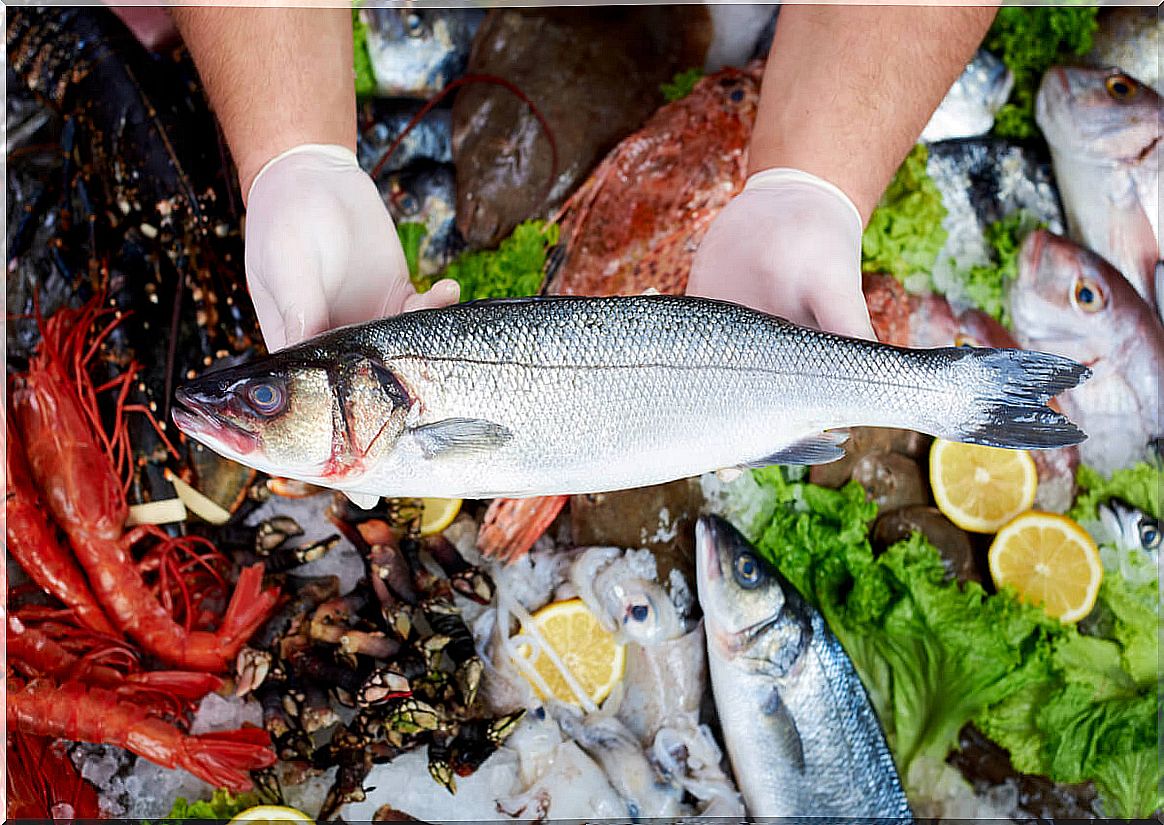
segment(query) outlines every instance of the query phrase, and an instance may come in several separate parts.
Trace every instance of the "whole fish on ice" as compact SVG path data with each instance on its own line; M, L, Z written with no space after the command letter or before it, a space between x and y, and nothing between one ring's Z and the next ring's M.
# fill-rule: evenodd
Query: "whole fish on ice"
M750 817L856 817L907 818L911 813L888 746L866 692L844 650L828 628L821 614L809 606L786 579L757 555L737 529L717 516L705 516L698 522L696 544L697 585L708 637L708 661L715 702L727 750Z
M1010 448L1045 448L1080 442L1086 436L1044 402L1088 376L1086 367L1058 356L1014 350L956 348L909 350L817 332L735 304L691 297L652 295L603 298L563 297L477 301L340 328L248 364L207 373L178 390L173 418L180 429L221 454L265 472L337 489L368 506L383 495L483 498L600 492L662 483L725 467L782 463L821 464L839 458L844 435L825 431L856 425L908 428L954 440Z
M1020 251L1018 276L1008 296L1017 339L1023 346L1056 353L1088 364L1093 374L1088 383L1064 393L1058 400L1060 407L1092 435L1079 447L1081 461L1106 474L1151 455L1153 441L1164 434L1164 385L1164 329L1152 309L1113 266L1098 255L1061 236L1040 230L1029 234Z
M1053 67L1045 73L1036 100L1036 120L1048 143L1071 237L1112 263L1151 306L1158 307L1156 262L1164 256L1160 233L1160 176L1164 122L1164 100L1151 88L1116 68L1096 69Z

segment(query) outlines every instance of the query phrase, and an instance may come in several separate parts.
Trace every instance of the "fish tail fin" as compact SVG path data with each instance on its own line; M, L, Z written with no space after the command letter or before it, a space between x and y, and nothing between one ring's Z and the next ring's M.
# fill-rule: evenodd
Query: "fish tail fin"
M1085 441L1088 436L1063 415L1051 409L1046 402L1063 391L1074 388L1091 376L1091 370L1078 362L1052 354L1018 349L960 348L951 351L958 360L971 359L979 374L978 380L967 386L976 387L972 413L968 419L937 434L944 439L1009 449L1049 449L1072 445Z

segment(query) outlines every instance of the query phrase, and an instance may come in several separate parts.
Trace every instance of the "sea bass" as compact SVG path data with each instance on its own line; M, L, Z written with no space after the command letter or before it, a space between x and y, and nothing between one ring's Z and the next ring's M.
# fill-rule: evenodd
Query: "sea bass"
M1086 436L1044 402L1088 376L1086 367L1057 356L1016 350L964 349L909 350L817 332L732 303L681 296L646 295L608 298L555 297L475 301L341 328L242 366L210 372L178 390L174 420L184 432L227 457L265 472L346 491L356 502L399 496L482 498L593 493L658 484L724 467L778 463L823 463L840 457L843 434L824 431L856 425L908 428L959 441L1022 449L1074 444Z
M734 526L716 516L705 516L697 523L696 552L698 598L704 612L708 641L708 661L715 702L732 766L750 817L851 817L908 818L911 814L893 759L867 694L848 657L818 611L809 606L786 579L759 556Z
M1055 67L1045 73L1036 101L1036 120L1049 145L1071 237L1113 264L1151 306L1157 306L1155 263L1164 256L1160 235L1160 197L1161 139L1164 135L1164 105L1159 93L1117 69L1091 69Z
M1062 409L1093 436L1079 447L1081 460L1106 474L1148 456L1150 442L1164 434L1164 406L1161 381L1164 376L1164 329L1153 311L1116 269L1096 254L1063 237L1041 230L1029 234L1020 251L1018 277L1008 296L1017 340L1024 346L1059 354L1088 364L1094 375L1085 385L1066 392L1057 400Z

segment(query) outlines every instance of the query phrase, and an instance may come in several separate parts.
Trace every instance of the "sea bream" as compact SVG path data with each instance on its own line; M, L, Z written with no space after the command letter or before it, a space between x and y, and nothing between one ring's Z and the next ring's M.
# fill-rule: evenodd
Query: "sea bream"
M1088 376L1085 366L1057 356L1027 351L959 348L910 350L818 332L732 303L681 296L648 295L604 298L558 297L475 301L339 328L247 364L206 373L178 390L174 419L180 430L225 456L268 473L342 490L369 507L381 496L488 498L592 493L654 485L730 466L829 462L842 456L843 433L827 431L854 425L906 428L964 442L1023 449L1063 446L1087 437L1045 402Z
M1158 306L1155 265L1164 255L1160 234L1160 199L1161 139L1164 135L1164 103L1157 92L1117 68L1097 69L1054 67L1045 73L1036 100L1036 120L1048 143L1071 237L1112 263L1151 306Z
M716 516L704 516L696 525L697 596L704 613L712 688L726 748L750 817L845 817L907 818L912 816L890 751L869 699L853 665L817 610L813 609L778 571L769 565L731 524Z
M1061 236L1040 230L1029 234L1020 250L1018 276L1008 296L1016 340L1024 346L1059 354L1087 364L1094 374L1086 384L1066 392L1057 400L1061 408L1092 435L1079 449L1081 461L1106 474L1150 456L1153 442L1164 434L1164 402L1161 397L1164 374L1164 329L1152 309L1113 266L1098 255Z

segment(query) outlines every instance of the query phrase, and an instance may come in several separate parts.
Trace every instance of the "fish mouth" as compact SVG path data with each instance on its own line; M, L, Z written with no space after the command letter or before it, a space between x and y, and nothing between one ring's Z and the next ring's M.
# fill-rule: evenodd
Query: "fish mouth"
M180 430L193 438L215 448L220 446L240 457L248 456L258 448L258 437L256 433L251 432L208 411L205 404L195 394L182 386L175 390L175 404L171 413L174 422Z

